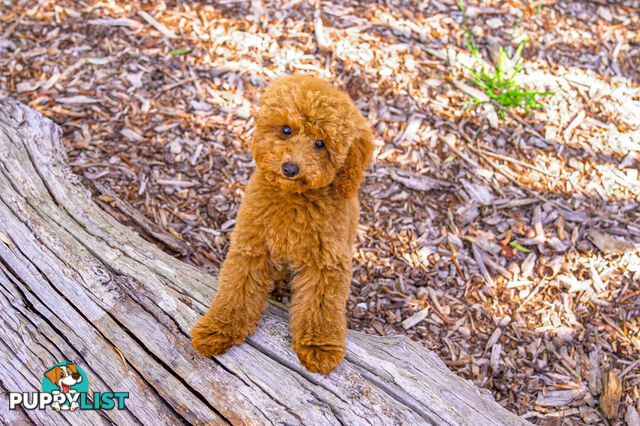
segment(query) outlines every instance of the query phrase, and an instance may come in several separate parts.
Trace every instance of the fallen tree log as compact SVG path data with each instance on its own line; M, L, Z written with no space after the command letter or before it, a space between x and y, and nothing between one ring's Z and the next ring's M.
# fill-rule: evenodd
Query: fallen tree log
M0 304L3 313L0 317L0 418L5 423L28 421L45 424L67 421L74 424L131 423L153 424L198 423L269 424L523 424L527 422L499 406L488 393L455 376L435 354L405 337L382 338L349 331L346 358L335 372L327 376L307 373L291 350L286 312L270 305L256 333L224 355L210 359L196 355L191 346L188 332L215 295L215 279L161 251L99 208L66 163L59 128L46 117L8 98L0 101ZM40 392L43 373L56 362L75 361L88 374L91 392L130 392L124 410L65 412L8 409L8 392Z

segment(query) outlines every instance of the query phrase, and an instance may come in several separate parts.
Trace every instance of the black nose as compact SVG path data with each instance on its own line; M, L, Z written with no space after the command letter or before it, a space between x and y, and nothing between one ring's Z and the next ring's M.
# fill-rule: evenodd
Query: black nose
M80 379L81 375L78 373L73 373L72 376L73 379L76 380Z
M299 173L299 168L297 164L289 163L284 163L282 167L282 171L285 176L291 178L296 177Z

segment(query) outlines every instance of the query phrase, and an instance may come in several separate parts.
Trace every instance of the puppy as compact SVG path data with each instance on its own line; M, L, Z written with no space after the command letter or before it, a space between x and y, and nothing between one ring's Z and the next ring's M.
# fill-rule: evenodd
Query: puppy
M293 347L302 365L311 372L328 374L338 366L345 354L346 322L345 312L351 277L352 242L356 233L359 213L358 191L364 170L373 152L372 129L347 94L333 87L324 80L308 76L289 76L273 82L261 96L251 151L257 167L250 179L239 211L228 254L220 270L218 291L208 311L191 331L192 344L198 353L209 356L222 354L235 344L243 342L246 335L254 332L276 280L288 272L292 273L290 321Z

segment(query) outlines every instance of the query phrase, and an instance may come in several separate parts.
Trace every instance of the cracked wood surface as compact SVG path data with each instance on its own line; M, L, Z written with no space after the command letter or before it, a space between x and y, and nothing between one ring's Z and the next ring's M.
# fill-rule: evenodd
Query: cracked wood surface
M405 337L375 337L352 331L348 333L347 354L341 366L329 376L308 373L299 363L291 348L286 312L270 305L256 333L221 357L209 358L200 357L191 349L189 330L215 295L215 279L159 250L98 207L67 166L59 128L49 119L11 99L1 99L0 106L0 306L3 313L0 320L0 420L7 423L31 421L41 425L68 422L74 424L174 424L178 423L287 424L523 424L527 423L501 407L488 394L453 374L435 354ZM43 374L54 362L76 361L88 374L91 392L129 392L125 410L83 411L63 414L51 411L8 410L8 391L39 391Z

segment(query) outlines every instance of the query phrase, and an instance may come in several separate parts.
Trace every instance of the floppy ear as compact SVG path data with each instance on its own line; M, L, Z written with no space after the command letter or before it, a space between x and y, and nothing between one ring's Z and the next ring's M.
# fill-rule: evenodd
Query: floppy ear
M339 197L346 199L351 198L356 195L361 183L364 170L369 162L374 148L373 141L373 133L368 123L363 118L363 122L357 129L358 134L352 143L343 166L338 171L332 185Z
M65 366L73 373L78 373L77 366L76 364L72 363L68 364Z
M45 377L50 380L53 384L57 386L58 384L59 376L59 372L60 368L57 366L55 366L44 374Z

